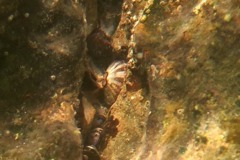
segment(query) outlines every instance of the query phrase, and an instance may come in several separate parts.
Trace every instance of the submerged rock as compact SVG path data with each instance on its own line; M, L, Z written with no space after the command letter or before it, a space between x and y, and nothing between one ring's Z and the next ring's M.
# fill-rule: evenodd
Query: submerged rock
M84 5L73 1L14 1L10 2L1 0L1 33L0 48L1 52L0 85L1 134L0 159L81 159L82 155L82 143L81 134L75 123L74 114L74 110L79 104L78 96L84 69L82 61L86 50L86 27Z
M89 131L96 124L91 124L100 108L104 110L105 129L98 133L97 139L90 148L102 159L144 159L148 160L157 159L165 160L218 159L236 159L240 156L238 150L240 144L238 124L240 115L239 104L240 36L238 9L238 2L233 0L221 1L184 1L157 1L125 0L115 3L111 0L101 1L94 0L88 1L26 1L26 3L16 0L10 2L2 0L0 14L3 18L0 22L1 26L0 31L0 67L0 111L0 129L0 159L82 159L83 146L87 139ZM100 69L105 70L115 59L127 61L128 71L128 77L121 90L107 110L99 97L94 97L98 91L94 90L90 83L82 83L85 70L86 57L92 59ZM102 123L103 119L97 119L96 123ZM79 100L86 106L80 106Z
M201 1L197 2L189 1L128 1L124 1L122 17L119 27L114 36L113 44L117 49L127 44L129 48L128 56L129 62L133 67L132 74L136 76L144 76L144 72L147 72L147 81L144 86L142 81L142 88L147 94L142 97L151 103L146 109L144 105L140 105L133 113L129 113L135 105L123 105L113 106L113 108L119 108L118 113L113 112L119 120L119 133L116 137L109 141L109 146L103 152L106 159L159 159L163 160L176 159L237 159L239 156L238 150L239 144L235 136L240 132L234 127L239 118L239 109L235 103L239 96L239 49L239 35L240 33L238 25L239 17L237 13L236 1L221 2L217 1ZM144 110L149 114L144 117L135 114ZM138 124L144 123L143 131L136 133L139 129ZM130 114L134 114L128 122L124 122ZM116 149L111 143L119 147ZM126 31L130 31L130 36L126 36L129 32ZM139 59L139 54L144 54ZM128 102L128 97L124 99ZM135 95L129 91L126 92ZM111 157L107 155L111 153ZM121 37L120 40L116 37ZM129 126L131 130L127 129Z

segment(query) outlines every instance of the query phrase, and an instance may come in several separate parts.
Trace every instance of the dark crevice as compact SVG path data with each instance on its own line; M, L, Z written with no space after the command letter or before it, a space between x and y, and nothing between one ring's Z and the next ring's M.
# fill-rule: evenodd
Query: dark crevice
M98 0L98 20L100 25L99 25L104 32L109 36L113 35L118 26L121 16L121 12L123 0Z
M118 133L116 126L118 125L119 121L110 116L109 109L110 105L105 104L104 95L104 89L99 87L97 84L98 79L98 75L93 75L94 73L89 66L89 61L95 65L93 66L100 70L105 71L112 62L120 60L126 60L127 48L123 48L121 51L116 52L112 46L111 41L112 41L111 36L115 31L117 27L121 17L122 0L118 1L108 0L97 0L98 8L98 17L97 22L98 24L94 30L88 35L86 40L87 44L87 52L86 71L83 78L83 82L80 91L79 98L81 102L79 108L76 109L76 117L75 115L76 122L81 131L83 138L84 148L83 152L84 156L83 159L94 160L100 159L100 152L107 146L107 142L110 137L114 137ZM99 76L103 76L100 72Z

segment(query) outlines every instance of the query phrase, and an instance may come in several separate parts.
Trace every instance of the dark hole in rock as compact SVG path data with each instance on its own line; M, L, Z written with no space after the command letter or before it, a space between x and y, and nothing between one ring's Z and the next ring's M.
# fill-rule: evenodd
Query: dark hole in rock
M127 48L123 48L117 51L112 47L111 41L112 41L111 37L114 33L117 27L121 17L121 10L123 1L103 0L98 0L98 24L97 28L92 31L88 36L86 40L87 44L87 55L91 62L97 70L104 72L99 75L94 75L95 71L91 71L91 67L87 66L89 62L86 62L86 71L84 75L82 86L81 86L79 98L81 102L79 108L76 109L76 119L78 127L81 128L84 143L84 147L83 154L85 159L99 159L99 153L106 147L109 137L114 137L118 133L116 126L118 125L119 121L111 116L109 118L109 108L112 106L105 102L104 95L104 88L98 87L101 86L98 81L103 78L103 85L105 85L104 73L111 63L115 61L119 61L126 60ZM120 80L116 78L117 82Z
M103 90L99 89L94 83L92 79L91 77L90 79L90 73L86 72L84 77L80 95L79 96L80 101L81 99L81 104L77 110L76 108L76 114L75 118L77 122L78 127L81 128L82 135L84 140L85 147L92 146L96 147L97 151L100 152L107 146L108 139L111 137L115 137L118 133L117 126L119 124L119 120L114 118L113 116L109 116L110 114L108 108L103 106L104 102L103 101ZM88 148L85 150L86 154L90 154L88 158L97 156L96 155L95 149L91 150ZM102 129L101 133L95 133L95 128L100 128ZM94 141L94 146L93 144L91 145Z
M118 26L121 16L121 12L123 1L124 0L98 0L98 13L99 17L98 18L100 25L101 29L109 36L113 35L115 31Z
M119 120L118 119L114 119L113 115L112 117L111 115L108 119L108 123L106 123L106 127L105 132L104 132L102 137L99 142L99 145L97 146L99 150L100 151L104 150L107 146L108 141L109 139L114 137L116 136L118 132L117 125L119 124Z
M92 33L91 32L87 38L87 45L88 51L87 53L90 58L91 56L92 61L96 64L96 66L104 70L114 61L119 60L126 60L127 52L127 48L121 48L120 50L116 51L112 46L111 42L112 40L110 36L106 35L106 33L102 30L100 28L96 28Z

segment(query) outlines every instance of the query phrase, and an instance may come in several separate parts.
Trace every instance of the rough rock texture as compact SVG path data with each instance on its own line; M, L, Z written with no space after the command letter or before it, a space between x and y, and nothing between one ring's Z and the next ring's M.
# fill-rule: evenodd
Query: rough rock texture
M82 3L73 1L56 1L52 0L48 1L33 1L29 0L25 1L18 0L10 1L1 0L0 3L1 8L0 55L1 66L0 71L1 78L0 83L0 122L1 120L0 131L0 159L81 159L81 135L79 129L75 126L74 109L79 103L78 97L83 71L82 59L85 54L86 48L85 41L86 35L85 8Z
M100 16L98 11L97 0L87 1L57 1L53 0L43 1L0 0L0 38L0 111L0 159L82 159L82 141L80 132L76 125L74 114L79 105L78 97L84 70L83 61L86 50L86 36L98 26L99 17L104 31L111 35L111 43L117 53L128 52L127 58L130 70L127 82L116 101L111 107L109 113L113 121L113 130L107 133L99 149L102 159L111 160L140 159L153 160L157 159L166 160L210 160L214 159L225 160L238 160L240 156L239 150L240 144L239 134L240 110L240 17L238 0L201 0L197 1L179 0L123 0L120 22L116 25L116 19L112 19L108 12L117 15L119 9L111 9L112 0L102 0L101 5L107 3L106 9ZM111 19L107 19L104 15L109 15Z
M104 150L103 155L109 159L108 154L112 155L110 159L147 159L151 160L156 159L166 160L175 159L200 159L238 159L239 155L238 149L240 145L238 136L240 132L236 126L239 122L240 117L239 102L239 94L240 87L239 82L240 56L239 52L240 46L240 35L238 1L231 0L227 1L186 1L182 0L178 1L133 1L125 1L123 6L124 10L122 19L115 35L124 39L119 40L116 38L113 42L116 47L128 44L129 48L129 62L142 62L135 67L139 70L147 70L149 90L148 96L143 96L143 101L147 100L151 103L147 106L138 101L137 105L133 104L134 98L125 98L127 104L123 105L112 106L122 114L115 113L119 120L119 134L109 142L109 146ZM127 30L125 26L130 22L136 25L129 25L130 36L126 36ZM139 94L129 92L130 96L145 95L139 90ZM138 114L144 111L148 112L142 115ZM128 119L129 114L131 118Z

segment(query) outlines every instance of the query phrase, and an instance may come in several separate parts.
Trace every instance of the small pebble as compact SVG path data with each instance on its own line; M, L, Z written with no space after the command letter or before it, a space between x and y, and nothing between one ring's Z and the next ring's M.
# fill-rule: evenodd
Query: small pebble
M180 4L177 8L177 10L179 13L182 12L183 8Z
M54 81L56 80L56 76L55 75L51 75L50 78L53 82Z
M5 135L10 135L11 131L10 133L10 130L5 130Z
M123 4L123 9L126 10L127 10L129 6L126 4L124 6Z
M143 15L140 20L140 22L145 22L147 18L147 16L145 15Z
M136 58L139 59L143 59L143 53L142 52L138 52L136 55Z
M148 9L144 12L147 14L148 14L152 11L149 9Z
M178 115L183 115L184 111L184 109L178 109L177 112Z
M226 22L230 22L232 18L231 14L226 14L224 17L224 21Z
M14 15L10 15L8 18L9 23L10 22L14 19Z
M160 6L163 6L167 4L168 3L164 1L160 1L159 5L160 3Z
M26 12L24 15L25 18L27 18L31 15L30 14Z

